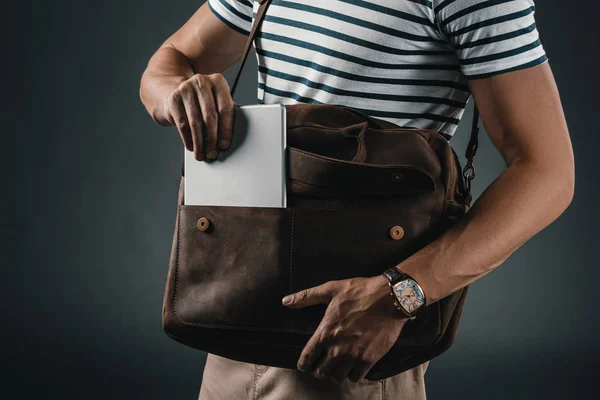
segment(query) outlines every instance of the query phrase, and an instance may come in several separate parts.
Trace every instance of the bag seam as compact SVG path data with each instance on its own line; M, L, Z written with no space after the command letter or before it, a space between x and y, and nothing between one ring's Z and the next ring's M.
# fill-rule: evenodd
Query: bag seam
M290 251L290 257L289 278L289 294L293 293L293 282L292 278L293 268L293 255L294 233L294 221L295 211L292 207L291 226Z

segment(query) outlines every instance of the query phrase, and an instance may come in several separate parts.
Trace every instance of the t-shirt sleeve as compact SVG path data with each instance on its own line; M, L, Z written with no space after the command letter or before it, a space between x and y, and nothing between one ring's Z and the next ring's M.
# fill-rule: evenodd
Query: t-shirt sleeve
M547 56L540 41L534 18L535 6L532 0L434 0L433 5L436 22L442 33L454 47L464 75L469 79L482 78L506 72L532 67L547 61Z
M210 9L216 16L233 29L245 35L249 35L252 26L253 8L253 0L208 0L208 5Z

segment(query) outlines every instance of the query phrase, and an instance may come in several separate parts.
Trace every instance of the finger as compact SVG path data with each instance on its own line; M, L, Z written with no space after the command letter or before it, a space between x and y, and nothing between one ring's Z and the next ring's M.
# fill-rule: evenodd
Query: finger
M220 149L225 150L231 145L233 132L234 114L234 103L230 93L230 89L226 80L222 74L213 74L213 88L215 101L218 114L218 128L217 132L218 138L217 144Z
M321 339L320 330L319 327L311 337L305 346L301 354L297 363L297 368L301 371L307 371L311 369L319 360L327 350L327 346Z
M330 377L332 373L338 365L338 359L334 358L330 352L323 352L320 358L313 365L314 372L313 373L314 376L319 379L326 379Z
M284 297L281 303L290 308L302 308L320 304L328 304L331 300L333 296L333 282L327 282L327 283L311 288L300 291Z
M179 95L171 95L167 101L168 107L167 114L171 116L173 122L177 128L185 148L190 151L194 151L194 147L189 124L183 102Z
M203 125L201 112L196 95L194 90L187 89L182 92L182 97L188 121L194 148L193 148L195 159L199 161L204 161L205 159L204 152Z
M368 373L374 365L374 363L370 363L362 362L354 365L354 366L350 371L348 377L349 380L353 382L357 382L363 379Z
M218 118L218 114L216 108L215 100L213 96L212 86L209 79L207 77L198 74L196 80L197 80L196 91L200 105L205 131L205 153L207 158L213 160L218 157L217 142Z
M338 384L342 384L348 377L350 372L353 368L355 364L350 361L340 361L336 366L330 376L331 380Z

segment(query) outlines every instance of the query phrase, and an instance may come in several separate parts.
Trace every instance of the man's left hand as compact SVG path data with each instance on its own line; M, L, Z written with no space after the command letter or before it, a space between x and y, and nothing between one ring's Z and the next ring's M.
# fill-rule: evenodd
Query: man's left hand
M347 378L354 383L363 379L369 371L391 348L398 338L404 324L408 320L393 304L388 283L385 277L381 275L371 278L356 278L333 281L286 296L282 303L289 308L302 308L319 304L328 304L325 315L301 354L297 366L300 371L311 371L317 378L324 379L329 378L340 384Z

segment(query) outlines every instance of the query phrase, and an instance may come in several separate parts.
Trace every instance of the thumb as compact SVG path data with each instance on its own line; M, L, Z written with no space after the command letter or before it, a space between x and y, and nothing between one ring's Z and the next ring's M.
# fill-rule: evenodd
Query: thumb
M302 308L320 304L327 304L331 301L333 294L332 286L331 282L327 282L327 283L311 288L299 291L295 293L285 296L282 300L283 305L290 308Z

